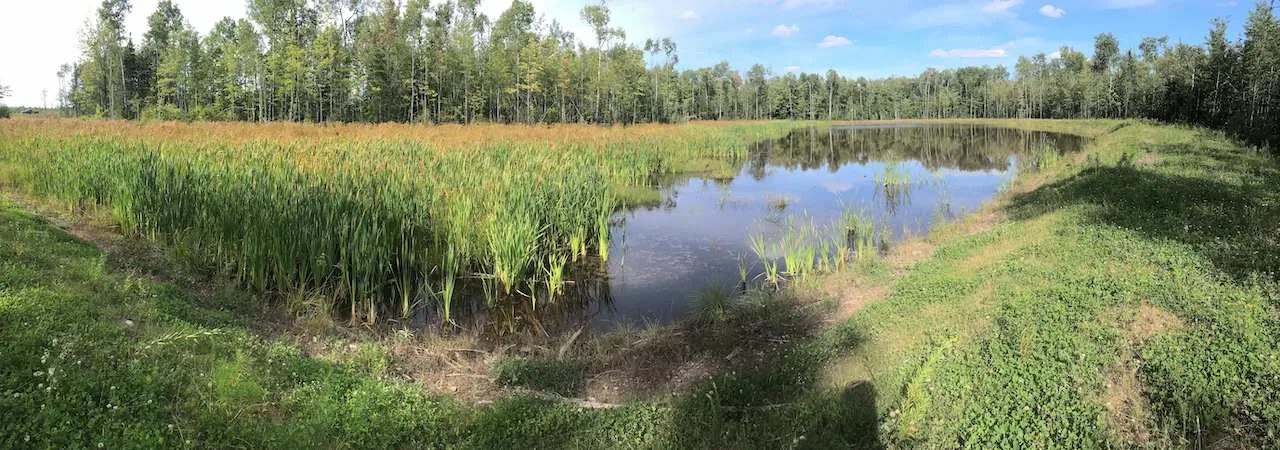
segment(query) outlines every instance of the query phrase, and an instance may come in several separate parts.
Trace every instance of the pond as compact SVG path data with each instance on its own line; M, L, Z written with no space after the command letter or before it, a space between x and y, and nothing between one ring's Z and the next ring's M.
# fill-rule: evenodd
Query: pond
M834 224L851 211L875 224L879 246L928 231L935 224L975 210L994 196L1017 175L1063 153L1079 150L1084 138L1068 135L979 126L946 125L873 127L855 126L799 129L778 140L755 144L735 177L721 180L689 175L668 180L661 187L664 200L660 205L629 210L616 215L606 278L592 289L602 299L590 303L590 321L599 325L666 323L688 312L700 294L715 286L728 293L742 287L741 267L747 266L749 280L759 280L764 269L758 252L751 245L752 236L774 240L798 223L815 230L835 229ZM782 258L776 251L766 251L766 258Z

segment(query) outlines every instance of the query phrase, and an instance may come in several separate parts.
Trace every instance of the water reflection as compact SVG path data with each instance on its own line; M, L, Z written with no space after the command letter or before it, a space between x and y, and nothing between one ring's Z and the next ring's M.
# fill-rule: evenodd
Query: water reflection
M799 128L781 139L752 144L736 178L715 180L697 176L676 177L663 182L663 203L622 213L614 230L612 254L617 255L609 263L608 307L592 315L597 323L667 322L687 311L696 296L709 286L735 287L740 281L739 266L742 255L753 255L748 245L751 235L779 236L787 222L802 217L819 227L835 224L843 212L853 208L872 218L884 231L880 246L908 235L925 233L934 222L974 210L997 193L1019 171L1020 160L1040 157L1047 150L1055 154L1077 150L1084 141L1076 136L979 126L924 126L856 127ZM750 275L754 278L763 268L756 266Z
M826 233L849 247L884 253L892 241L926 232L934 224L977 209L1020 172L1044 166L1063 153L1079 150L1085 140L1074 136L979 126L911 126L880 127L852 126L796 129L783 138L754 144L748 150L735 177L727 179L683 175L661 181L662 202L616 214L612 231L609 263L596 262L575 268L566 294L554 302L520 302L470 311L492 331L502 333L563 331L589 323L599 326L667 322L692 309L696 296L712 287L727 291L742 288L742 279L761 280L766 269L752 249L751 239L780 240L799 225L810 230L809 238ZM865 228L843 228L851 213L876 230L873 237ZM767 258L784 259L782 248L769 247Z

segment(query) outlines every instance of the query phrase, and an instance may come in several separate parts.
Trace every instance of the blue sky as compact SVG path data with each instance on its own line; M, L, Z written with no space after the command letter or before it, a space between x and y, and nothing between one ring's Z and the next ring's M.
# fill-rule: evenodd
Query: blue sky
M808 71L834 69L846 75L875 77L916 74L929 67L1003 64L1011 68L1019 55L1049 54L1066 44L1091 54L1093 37L1102 31L1115 34L1124 48L1135 46L1142 37L1166 35L1173 41L1202 43L1213 17L1229 18L1234 35L1253 6L1252 1L1202 0L970 0L949 1L897 0L756 0L699 2L659 0L647 2L617 2L614 7L621 12L631 8L656 11L668 18L654 22L652 33L673 35L680 46L682 64L701 66L728 59L737 69L761 61L778 73L793 69Z
M779 73L795 70L823 72L832 68L847 76L914 75L929 67L943 68L970 65L1005 65L1011 68L1019 55L1051 53L1065 44L1091 53L1093 36L1100 32L1113 32L1124 48L1134 47L1142 37L1167 35L1174 42L1202 43L1213 17L1230 19L1232 38L1237 37L1254 0L611 0L614 22L627 30L629 42L643 42L645 38L671 36L677 41L682 68L705 66L725 60L741 71L759 62ZM101 0L5 1L0 21L0 83L11 86L15 93L3 102L13 105L41 105L44 90L51 105L57 90L56 72L60 64L75 60L79 52L77 34ZM204 34L222 16L244 17L245 2L236 0L174 0L194 27ZM595 42L588 28L577 16L585 0L529 0L549 20L557 20L587 42ZM136 0L127 26L137 40L145 30L145 17L153 11L157 0ZM494 18L510 4L510 0L481 0L482 10Z

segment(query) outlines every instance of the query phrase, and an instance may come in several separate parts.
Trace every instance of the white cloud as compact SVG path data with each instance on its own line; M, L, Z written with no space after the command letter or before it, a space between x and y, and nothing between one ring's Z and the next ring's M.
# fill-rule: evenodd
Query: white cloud
M798 66L788 66L783 69L787 73L793 73L800 72L801 68Z
M1059 51L1055 51L1047 55L1048 60L1053 60L1060 59L1062 55L1060 49Z
M835 0L783 0L781 6L784 9L793 9L807 6L828 5L835 3Z
M800 28L796 25L786 25L780 24L773 29L771 33L773 36L780 37L788 37L798 32Z
M992 48L990 49L949 49L951 50L935 49L929 53L929 57L942 58L1001 58L1007 55L1006 49L1000 48Z
M1017 19L1015 7L1021 4L1024 0L966 0L968 1L946 3L922 9L905 17L902 22L910 28L918 29L951 26L987 26L1002 21L1007 21Z
M821 183L821 186L830 193L837 194L849 191L854 188L854 183L847 181L829 180Z
M751 3L771 6L776 5L782 9L787 10L809 7L826 6L836 5L844 0L737 0L742 3Z
M1013 41L987 49L952 49L948 50L936 49L929 53L929 57L942 58L1001 58L1009 55L1009 50L1024 44L1038 40L1038 38L1025 38L1018 41Z
M1054 18L1060 18L1066 15L1066 11L1054 5L1050 4L1044 4L1039 10L1040 14L1047 17Z
M700 19L700 15L696 12L692 10L684 10L679 16L680 20L691 21L695 21Z
M1000 14L1005 13L1023 2L1023 0L993 0L985 5L984 5L982 9L984 13L991 14Z
M1155 5L1161 0L1102 0L1101 4L1104 8L1113 9L1120 9L1141 7Z
M0 55L0 83L13 88L13 95L0 102L13 106L41 106L46 103L55 107L59 88L56 74L61 64L75 62L81 55L80 31L88 18L95 16L102 0L60 0L38 2L0 1ZM245 16L245 1L174 0L187 20L203 36L224 16L239 18ZM132 0L132 10L125 18L126 33L132 36L136 44L140 45L142 37L148 27L147 18L156 8L157 0ZM34 42L32 36L39 36L38 44L20 45L16 43ZM42 91L47 91L47 95L42 99Z
M842 36L827 35L818 46L822 48L832 48L846 46L853 44L850 40Z

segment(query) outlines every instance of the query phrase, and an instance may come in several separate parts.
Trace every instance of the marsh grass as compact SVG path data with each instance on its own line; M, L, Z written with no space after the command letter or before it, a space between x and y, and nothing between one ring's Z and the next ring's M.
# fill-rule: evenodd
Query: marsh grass
M789 204L789 199L784 195L771 195L767 201L767 209L771 212L780 213L785 211Z
M765 283L777 288L781 279L779 268L776 258L771 255L769 243L763 233L749 235L749 245L757 257L763 268L762 276ZM740 264L740 273L741 269L742 264Z
M1056 166L1062 157L1061 151L1051 143L1047 142L1041 142L1033 145L1019 157L1019 170L1031 173L1036 173L1047 169Z
M348 136L323 134L301 126L197 125L151 124L114 129L91 121L32 121L4 126L0 165L14 189L71 205L98 205L111 211L122 230L184 249L195 260L207 260L243 285L262 293L324 292L333 300L332 311L344 311L352 322L374 322L389 315L407 318L418 303L439 302L449 322L460 291L481 290L487 303L559 298L569 267L585 263L594 251L600 264L609 261L610 228L615 210L653 190L656 178L693 159L728 161L743 158L749 143L783 134L793 125L782 123L640 127L612 131L570 126L547 130L517 127L433 128L409 127L350 127Z
M850 262L859 262L878 257L887 241L882 230L866 213L846 206L837 222L830 224L819 225L806 213L799 216L788 216L783 218L778 235L772 238L767 233L757 232L749 235L749 245L764 269L760 275L765 285L777 289L783 281L803 281L813 276L838 272L850 267ZM740 256L739 269L740 276L745 279L748 265Z

